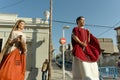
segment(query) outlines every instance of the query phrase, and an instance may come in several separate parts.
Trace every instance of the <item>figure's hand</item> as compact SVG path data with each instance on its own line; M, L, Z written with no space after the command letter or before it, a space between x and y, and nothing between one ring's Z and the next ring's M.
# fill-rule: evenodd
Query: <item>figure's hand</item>
M85 42L81 42L81 45L84 47L88 46L87 45L86 40Z
M20 42L22 41L22 35L20 35L17 37L17 41Z
M83 42L82 47L83 45L83 50L84 52L87 45L86 42Z
M86 42L83 42L82 45L84 47L88 46L87 45Z

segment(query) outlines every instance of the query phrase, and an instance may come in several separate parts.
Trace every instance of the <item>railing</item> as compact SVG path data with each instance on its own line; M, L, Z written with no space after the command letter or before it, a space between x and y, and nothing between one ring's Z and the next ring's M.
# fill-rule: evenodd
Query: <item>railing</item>
M107 66L109 67L99 67L100 76L100 80L103 80L105 78L111 78L115 80L117 80L118 75L118 71L117 67L113 66L114 67Z

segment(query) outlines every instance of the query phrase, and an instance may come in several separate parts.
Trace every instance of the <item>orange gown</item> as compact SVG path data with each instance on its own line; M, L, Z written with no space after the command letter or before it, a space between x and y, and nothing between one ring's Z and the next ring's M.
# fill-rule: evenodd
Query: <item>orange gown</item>
M4 57L0 65L0 80L24 80L25 76L26 64L26 54L25 53L21 53L20 49L16 47L15 49L14 47L14 49L10 51L8 50L9 51ZM15 38L20 34L23 34L17 31L15 31L12 33L16 35L16 36L12 36L14 37L13 40ZM19 34L17 35L15 34Z
M24 54L20 54L18 49L16 47L16 49L11 52L11 53L6 55L3 60L1 64L0 65L0 80L24 80L25 74L25 72L26 68L25 70L26 60L26 55Z

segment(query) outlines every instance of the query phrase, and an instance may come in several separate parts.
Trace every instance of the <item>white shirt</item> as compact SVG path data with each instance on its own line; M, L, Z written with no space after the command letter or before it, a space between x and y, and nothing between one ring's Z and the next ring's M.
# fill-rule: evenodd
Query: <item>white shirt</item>
M22 39L26 44L26 36L23 32L19 31L14 31L12 32L11 41L21 35L22 35ZM8 54L12 51L16 49L16 48L13 43L13 46L9 48L7 54Z

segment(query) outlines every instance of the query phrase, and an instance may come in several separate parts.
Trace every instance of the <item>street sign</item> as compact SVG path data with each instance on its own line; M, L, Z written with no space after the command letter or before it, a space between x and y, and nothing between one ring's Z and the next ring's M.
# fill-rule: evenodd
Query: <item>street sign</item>
M60 38L60 42L59 40L60 44L65 44L66 42L66 38Z

